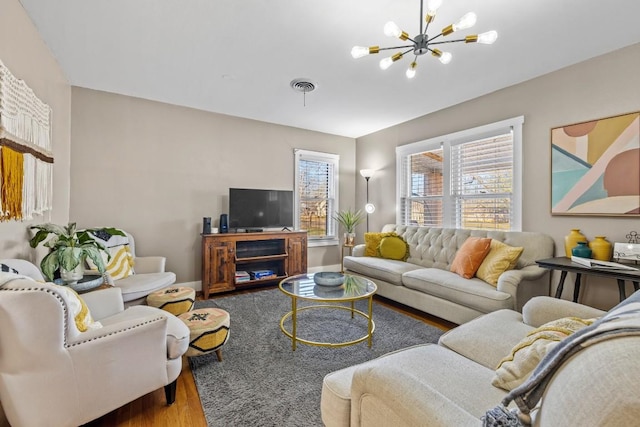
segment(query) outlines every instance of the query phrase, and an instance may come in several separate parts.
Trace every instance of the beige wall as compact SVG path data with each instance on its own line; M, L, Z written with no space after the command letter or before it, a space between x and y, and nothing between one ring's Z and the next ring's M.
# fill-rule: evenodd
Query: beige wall
M178 282L200 281L201 277L201 246L202 217L210 216L216 227L220 213L228 213L228 187L293 189L294 169L293 148L300 148L340 154L340 204L350 206L355 197L355 140L316 132L217 114L124 96L74 87L72 91L71 218L84 227L108 225L124 228L136 236L136 252L141 255L166 255L168 269L177 273ZM339 264L339 248L331 247L309 248L308 257L310 267Z
M558 126L640 110L640 85L637 78L640 67L640 43L626 48L496 92L370 135L357 139L357 168L373 168L379 170L370 182L370 197L379 209L370 217L370 228L376 230L386 223L394 223L396 217L395 194L395 147L401 145L521 115L525 117L523 132L524 158L523 194L523 230L547 232L556 240L556 254L563 255L563 238L571 228L580 228L589 239L597 235L606 235L609 241L625 241L625 235L632 230L640 231L640 218L564 217L550 215L550 129ZM618 298L617 286L614 281L588 279L582 290L583 302L606 309L615 304ZM364 180L358 181L358 200L364 204ZM565 284L564 297L569 298L573 288L571 276Z
M37 216L31 221L20 222L12 221L0 223L0 258L21 258L35 260L35 251L28 246L29 236L27 230L30 225L46 222L66 223L69 219L70 143L70 119L71 89L62 71L50 53L18 0L0 0L0 59L16 77L25 81L39 98L51 106L53 111L52 132L52 143L54 160L53 197L53 211L45 216Z

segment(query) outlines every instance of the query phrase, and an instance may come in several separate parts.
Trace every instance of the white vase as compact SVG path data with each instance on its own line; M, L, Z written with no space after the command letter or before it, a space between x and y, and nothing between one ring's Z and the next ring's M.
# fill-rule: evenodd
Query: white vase
M84 273L84 269L81 262L76 268L70 271L67 270L60 266L60 276L63 282L68 285L72 285L77 284L79 280L83 278Z

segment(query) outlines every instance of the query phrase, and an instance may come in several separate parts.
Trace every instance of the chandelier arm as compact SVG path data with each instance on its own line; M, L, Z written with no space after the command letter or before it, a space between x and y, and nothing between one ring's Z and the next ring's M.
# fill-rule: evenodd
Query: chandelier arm
M410 51L411 49L412 51L415 44L414 42L414 45L410 45L396 46L391 47L379 48L380 51L385 50L399 49L406 48L412 48L408 50Z
M430 42L430 44L435 45L450 43L459 42L463 42L466 40L463 38L461 39L449 40L445 40L437 42Z
M427 43L430 43L435 39L441 36L443 36L443 33L442 32L438 34L433 37L429 38L427 41Z

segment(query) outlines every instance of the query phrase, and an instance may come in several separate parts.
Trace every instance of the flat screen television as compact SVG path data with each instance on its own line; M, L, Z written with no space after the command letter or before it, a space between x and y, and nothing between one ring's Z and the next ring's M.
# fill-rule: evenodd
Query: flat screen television
M260 230L267 228L293 228L293 191L286 190L251 189L235 188L229 188L229 229Z

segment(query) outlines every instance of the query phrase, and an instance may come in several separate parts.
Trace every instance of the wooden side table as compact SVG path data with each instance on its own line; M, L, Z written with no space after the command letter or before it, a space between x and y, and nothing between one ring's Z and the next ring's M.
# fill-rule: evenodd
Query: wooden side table
M340 272L343 273L344 271L344 263L345 249L349 250L348 251L348 256L351 256L353 252L353 249L355 245L344 244L342 245L341 254L341 267Z

